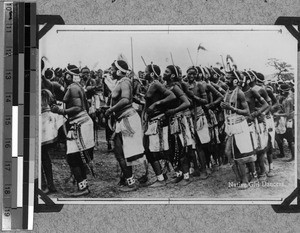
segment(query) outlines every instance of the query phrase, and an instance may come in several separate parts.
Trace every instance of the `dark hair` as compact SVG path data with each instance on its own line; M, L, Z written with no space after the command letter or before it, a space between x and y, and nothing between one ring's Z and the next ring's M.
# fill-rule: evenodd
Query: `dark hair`
M127 63L123 60L117 60L113 62L112 65L114 67L118 70L119 70L123 73L121 74L126 74L126 72L124 72L118 68L118 66L122 69L128 71L129 71L129 68ZM117 64L117 65L115 64L116 62Z
M44 74L47 79L52 79L54 77L54 73L52 69L48 68L45 72L45 74Z
M55 75L59 77L62 77L63 72L61 68L59 67L55 69Z
M171 74L175 75L175 78L178 78L179 72L179 71L177 67L173 65L169 65L168 67L167 65L167 70L168 68L171 72Z
M192 66L188 68L186 72L187 73L192 70L194 70L198 75L198 71L196 67L194 66Z
M161 75L161 71L159 67L160 66L158 66L154 64L149 64L151 65L147 65L147 67L150 73L154 73L156 77L159 77L160 73Z
M217 75L219 77L222 75L220 69L216 67L211 67L211 73L212 75L210 76L214 77L214 75Z
M263 74L261 73L256 73L257 79L256 77L257 82L263 83L265 80L265 78Z
M251 83L253 80L253 78L250 73L245 71L246 72L242 72L242 73L245 77L245 81L250 80Z

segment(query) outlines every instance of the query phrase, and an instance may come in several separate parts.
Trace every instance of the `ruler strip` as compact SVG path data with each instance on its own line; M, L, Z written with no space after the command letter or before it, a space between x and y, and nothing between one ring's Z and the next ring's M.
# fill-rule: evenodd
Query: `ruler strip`
M30 13L31 15L30 3L25 3L25 20L24 31L25 41L24 53L25 57L24 66L24 117L23 115L24 125L23 137L24 147L24 159L23 182L23 226L22 224L23 229L28 229L28 223L29 207L28 209L30 195L29 190L29 173L30 169L29 162L29 150L30 142L29 137L30 131L29 133L30 127L30 70L30 65L28 68L28 60L30 63L30 29L31 31L30 24Z
M37 3L30 3L30 18L26 20L30 22L30 64L30 75L29 84L26 84L26 87L29 87L30 92L32 96L29 96L30 102L29 111L30 117L28 126L29 128L29 158L28 163L29 161L28 180L28 206L27 229L29 230L33 230L34 201L34 179L36 147L37 145L36 141L37 131L36 132L37 121L31 122L30 123L30 119L39 119L35 117L37 113L36 106L36 99L37 90L36 76L37 78L36 67L36 63L37 45L36 43L37 39L36 4Z
M18 105L19 109L18 113L19 113L18 119L19 123L18 132L18 186L17 202L18 212L18 218L17 216L18 221L17 228L19 229L23 229L23 223L24 217L23 219L24 191L24 181L23 179L25 170L24 169L24 137L23 139L24 133L24 84L25 78L24 80L25 72L24 68L25 60L25 3L20 1L19 6L19 16L18 20L19 32L19 52L18 56L19 58L18 63L19 61L18 72Z
M16 71L13 75L13 106L18 106L18 62L19 44L19 27L18 23L19 11L19 6L17 2L14 2L13 5L14 10L13 19L13 25L14 23L13 32L14 33L13 40L13 46L14 44L13 53L13 57L14 61L13 66L14 71Z
M23 133L24 127L23 123L24 109L24 56L25 39L24 37L25 25L25 2L18 2L19 9L18 26L19 27L18 36L19 43L18 44L18 180L17 187L18 185L17 202L17 207L22 209L23 205L23 149L24 151L23 144ZM22 215L19 216L21 225L22 228L22 219L23 221Z
M23 169L23 158L20 158L19 153L23 154L21 146L22 147L23 143L20 143L20 134L20 130L22 127L22 120L23 108L19 104L20 98L22 99L20 91L21 91L20 85L22 85L22 60L24 63L24 54L22 54L23 47L22 36L22 31L21 21L23 13L22 10L22 5L18 2L14 2L13 6L15 14L13 18L14 28L14 35L13 40L14 46L13 61L13 96L12 119L13 122L12 127L12 155L13 177L12 210L12 229L22 229L22 201L23 187L22 183Z
M17 209L17 194L18 192L17 188L18 179L17 181L18 174L17 165L18 149L17 151L18 145L18 41L19 43L18 36L18 4L14 2L13 5L13 79L12 86L13 90L12 113L12 155L11 153L12 159L12 201L11 205L12 209ZM12 229L14 229L15 216L12 212Z
M11 211L12 203L12 114L13 92L12 84L13 76L13 23L14 11L12 2L5 2L3 11L5 27L4 34L5 32L4 41L4 80L3 84L4 88L4 102L3 141L4 139L3 148L3 191L2 214L2 230L11 230L12 220L12 215Z
M3 173L2 230L21 229L33 230L34 199L34 179L36 143L36 85L36 7L36 3L14 2L5 2L3 7L5 27L4 44L4 98L3 145Z

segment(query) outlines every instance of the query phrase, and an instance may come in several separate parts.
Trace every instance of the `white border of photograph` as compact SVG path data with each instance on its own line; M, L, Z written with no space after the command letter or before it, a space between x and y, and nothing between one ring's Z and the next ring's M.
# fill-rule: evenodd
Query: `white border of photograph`
M50 30L56 30L57 33L63 32L66 33L77 32L94 32L96 33L100 31L109 33L118 32L130 32L134 31L134 33L149 31L160 33L185 32L206 31L211 32L238 31L243 32L260 31L262 32L275 31L288 33L292 37L284 26L262 25L56 25ZM186 198L188 199L180 198L170 198L166 197L166 198L91 198L51 198L56 204L281 204L286 197L278 198L257 198L253 199L233 198ZM298 143L297 134L298 129L295 127L295 162L294 170L295 168L294 176L295 174L294 188L297 187L297 146ZM295 88L298 88L298 67L299 63L297 59L298 54L297 51L297 42L295 38L295 53L297 64L294 68ZM39 186L37 187L41 188L41 146L39 146L38 172ZM39 132L41 136L41 105L39 103ZM40 62L42 53L40 45L39 54L39 69L41 66ZM295 103L297 107L297 91L295 91ZM295 119L295 125L298 126L298 120L297 117ZM45 203L39 197L39 204ZM39 145L41 145L41 137L39 135ZM39 80L41 80L41 73L39 70ZM297 114L297 108L295 108L295 117ZM39 85L39 93L41 90L41 85ZM41 102L41 98L39 94L39 102ZM296 204L295 200L292 204ZM40 26L41 29L44 26ZM250 189L246 191L251 191Z

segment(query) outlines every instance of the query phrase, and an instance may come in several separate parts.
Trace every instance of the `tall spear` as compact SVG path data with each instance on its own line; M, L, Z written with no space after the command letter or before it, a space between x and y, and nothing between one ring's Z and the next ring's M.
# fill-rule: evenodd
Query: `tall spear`
M147 65L142 55L141 58L145 66L147 66Z
M220 55L221 57L222 62L224 70L226 70L226 69L223 57L224 56Z
M177 77L179 76L177 69L177 68L174 63L173 57L171 52L170 52L172 63L174 67Z
M131 36L131 52L132 66L132 71L134 71L134 67L133 58L133 41Z

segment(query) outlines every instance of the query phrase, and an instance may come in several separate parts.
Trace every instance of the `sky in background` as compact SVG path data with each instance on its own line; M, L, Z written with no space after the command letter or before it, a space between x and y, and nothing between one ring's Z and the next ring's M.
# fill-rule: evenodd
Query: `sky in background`
M166 66L172 64L171 53L175 64L181 67L184 73L189 66L196 63L205 66L216 66L217 62L222 63L221 54L225 60L227 54L231 55L240 70L251 68L266 75L275 73L275 68L266 65L268 58L276 58L291 64L296 73L297 57L297 44L296 40L284 27L276 26L262 26L258 27L252 26L225 26L215 26L197 27L181 26L180 29L188 30L190 31L136 31L127 31L128 29L137 29L133 27L93 26L80 26L63 25L53 27L40 41L39 49L40 57L46 56L49 61L47 66L55 68L58 67L66 67L68 63L83 67L87 66L91 69L105 69L109 68L112 62L117 59L119 54L123 54L127 59L130 66L132 66L132 57L134 71L144 70L145 66L141 58L142 55L148 65L151 62L160 66L163 72ZM197 49L200 43L207 51L201 50L197 53ZM113 29L123 29L127 29L122 31L116 31ZM138 28L147 29L151 29L144 26ZM197 28L197 31L191 31L191 28ZM189 56L188 51L189 49L192 61ZM168 27L161 26L163 29Z

